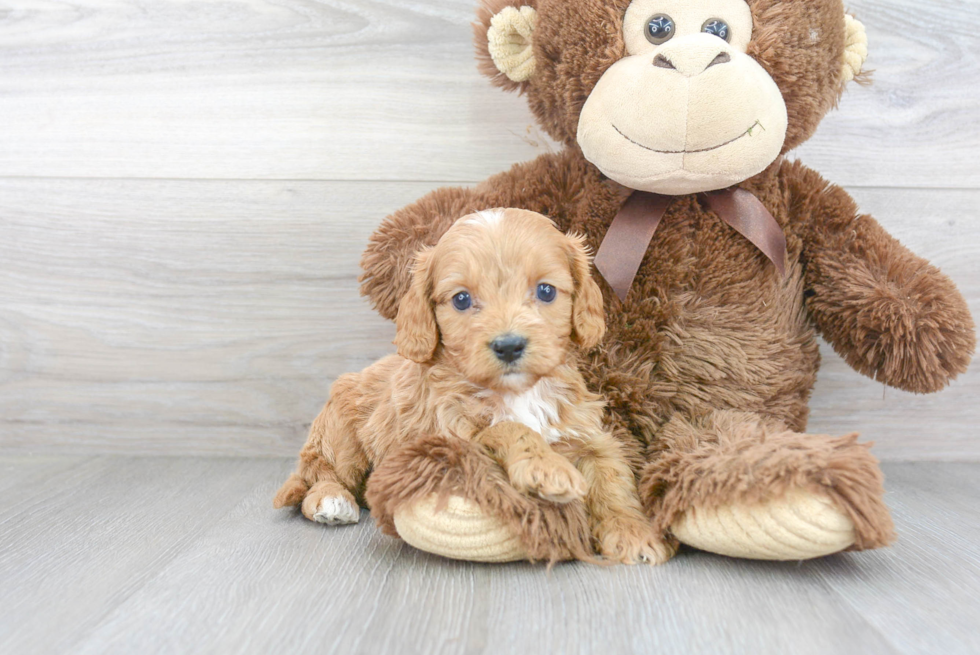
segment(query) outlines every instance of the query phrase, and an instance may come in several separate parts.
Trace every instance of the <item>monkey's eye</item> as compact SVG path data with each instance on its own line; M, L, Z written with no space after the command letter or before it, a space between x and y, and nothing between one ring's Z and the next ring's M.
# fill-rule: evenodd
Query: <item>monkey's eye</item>
M720 19L713 18L706 21L703 25L701 31L705 33L714 35L728 42L730 41L731 35L730 29L727 23Z
M668 16L664 14L658 14L649 19L646 27L645 34L648 41L653 44L658 45L667 41L674 35L675 29L674 21Z
M554 301L558 292L555 287L549 284L542 283L537 285L536 294L537 299L545 303L550 303Z
M463 291L456 294L452 297L452 303L455 309L459 311L464 311L468 309L472 306L472 299L469 293L465 291Z

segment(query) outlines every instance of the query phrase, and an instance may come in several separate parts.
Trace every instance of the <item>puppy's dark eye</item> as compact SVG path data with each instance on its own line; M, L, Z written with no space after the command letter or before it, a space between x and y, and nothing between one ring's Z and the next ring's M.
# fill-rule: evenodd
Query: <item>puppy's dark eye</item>
M731 33L728 25L724 20L713 18L706 21L703 25L701 31L704 33L715 35L727 42L730 41Z
M674 35L675 29L674 21L668 16L661 13L650 18L646 26L645 35L649 42L658 45L667 41Z
M542 283L537 286L536 293L537 299L545 303L550 303L554 301L558 292L555 287L549 284Z
M472 306L472 298L468 292L463 291L458 293L452 297L452 303L455 309L459 311L464 311L468 309Z

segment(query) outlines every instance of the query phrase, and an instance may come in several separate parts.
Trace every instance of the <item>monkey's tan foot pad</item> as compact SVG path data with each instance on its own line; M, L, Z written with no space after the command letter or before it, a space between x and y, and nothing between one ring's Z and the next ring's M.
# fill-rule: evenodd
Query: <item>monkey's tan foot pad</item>
M709 509L693 508L681 515L671 526L671 531L680 542L707 551L733 557L766 560L799 560L815 558L842 551L855 543L855 529L852 520L826 496L800 489L793 489L780 498L754 504L731 504Z
M437 496L433 495L406 508L398 510L393 517L395 527L403 540L418 549L454 559L482 562L506 562L527 559L527 554L516 534L500 520L487 515L473 502L458 496L450 496L445 507L437 512Z

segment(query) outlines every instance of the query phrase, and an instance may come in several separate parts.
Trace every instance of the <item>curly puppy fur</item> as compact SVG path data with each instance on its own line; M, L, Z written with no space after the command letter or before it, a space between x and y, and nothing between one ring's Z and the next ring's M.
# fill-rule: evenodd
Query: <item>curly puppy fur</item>
M330 399L313 424L296 470L276 496L275 507L300 505L306 518L326 523L356 522L365 478L373 465L382 473L369 499L393 479L406 483L425 469L425 488L445 491L462 478L432 478L432 457L451 457L478 478L462 489L493 488L499 497L501 473L486 463L477 463L465 444L480 443L502 464L513 490L559 504L582 500L589 514L589 529L579 536L581 509L573 508L563 514L568 520L554 537L554 548L543 546L539 537L530 538L530 556L551 561L566 556L584 557L582 542L591 534L602 556L626 563L666 561L673 552L645 518L636 490L636 481L621 445L603 427L604 404L588 390L577 369L573 346L595 347L604 332L600 291L589 274L589 259L580 239L561 234L545 216L521 210L492 210L464 216L430 249L417 255L411 288L398 309L396 341L399 354L388 356L358 374L343 375L333 386ZM535 525L560 525L546 518L555 512L513 493L497 499L496 511ZM429 438L434 451L420 456L417 444L399 454L396 467L387 460L394 448L419 437ZM379 504L380 523L391 528L387 513L398 499L421 487L412 485ZM567 457L556 454L548 444L563 444Z
M886 384L917 393L936 392L967 368L975 347L974 323L964 300L948 277L893 238L870 216L862 214L847 193L799 163L779 158L764 171L738 185L754 194L774 216L786 235L788 270L782 279L759 251L711 212L697 195L677 196L664 216L624 303L600 279L607 327L605 338L585 355L582 369L590 389L608 399L614 430L641 477L643 502L660 528L682 509L706 503L738 503L779 496L790 484L825 491L856 521L857 549L886 545L893 537L892 524L882 500L879 469L866 450L853 439L805 434L809 399L820 363L816 337L820 333L854 369ZM581 233L594 252L630 192L609 179L584 157L576 142L576 128L583 105L601 75L624 55L623 17L630 0L489 0L480 12L474 33L482 71L498 86L523 93L543 129L567 147L494 176L473 188L441 188L388 217L374 234L363 257L362 290L383 316L393 318L411 283L407 272L415 252L436 242L457 216L490 207L517 207L549 215L561 230ZM788 126L783 153L806 141L842 93L845 46L844 7L840 0L748 0L754 27L747 51L774 80L787 106ZM536 7L535 74L528 82L514 83L496 71L487 50L486 28L492 15L506 5Z

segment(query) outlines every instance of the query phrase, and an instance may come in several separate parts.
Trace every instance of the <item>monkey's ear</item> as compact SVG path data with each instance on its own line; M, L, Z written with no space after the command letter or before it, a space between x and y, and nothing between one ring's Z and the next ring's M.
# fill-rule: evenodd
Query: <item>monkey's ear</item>
M841 82L843 86L856 78L860 79L863 66L868 56L868 40L864 25L849 14L845 14L845 44L844 59Z
M605 332L604 309L601 291L590 274L590 261L583 236L569 235L570 252L569 256L574 284L572 317L573 329L572 337L584 350L591 350L600 342Z
M532 40L537 18L533 0L485 0L478 12L478 20L473 24L478 63L481 72L491 78L494 84L509 90L523 90L534 74L535 68Z
M431 251L424 250L417 253L412 282L408 292L400 301L396 318L396 336L394 341L399 355L418 363L424 363L432 358L438 344L439 334L433 306L430 298L431 280Z

